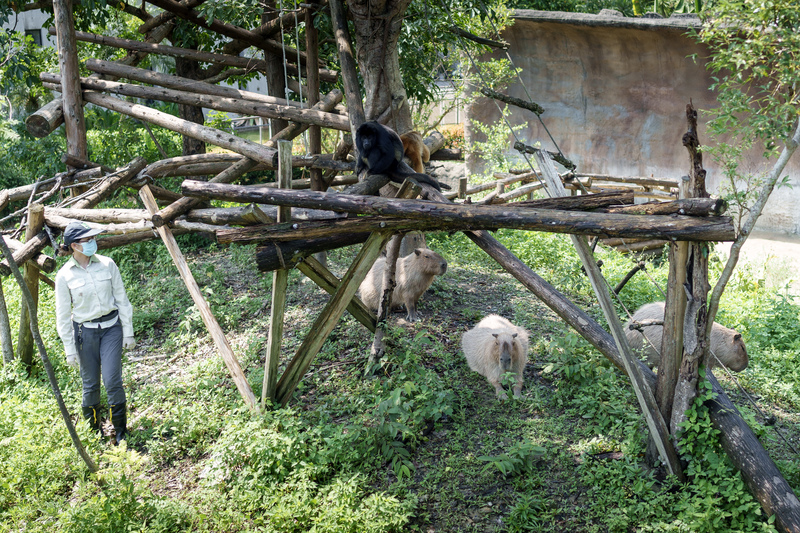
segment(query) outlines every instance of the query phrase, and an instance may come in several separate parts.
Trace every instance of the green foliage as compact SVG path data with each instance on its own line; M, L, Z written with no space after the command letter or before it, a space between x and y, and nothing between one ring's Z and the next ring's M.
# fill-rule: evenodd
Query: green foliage
M64 168L60 160L61 155L65 150L65 139L55 134L42 139L36 139L28 133L23 121L13 120L4 120L0 118L0 188L4 189L32 183L42 176L46 178L51 177Z
M546 448L534 445L528 442L521 442L513 445L504 453L494 456L480 456L478 459L487 463L484 470L494 467L498 470L505 476L525 474L530 473L534 468L536 459L546 453Z
M704 25L698 36L698 40L708 46L711 53L707 68L712 72L714 81L711 89L716 91L719 104L708 124L708 133L717 145L703 150L711 153L722 169L726 182L727 199L735 206L738 217L743 217L754 200L762 179L760 169L741 168L742 155L752 148L762 151L765 159L773 158L796 126L799 114L797 88L800 74L794 66L800 57L800 19L794 2L790 0L760 0L753 2L742 2L738 0L718 0L703 11Z

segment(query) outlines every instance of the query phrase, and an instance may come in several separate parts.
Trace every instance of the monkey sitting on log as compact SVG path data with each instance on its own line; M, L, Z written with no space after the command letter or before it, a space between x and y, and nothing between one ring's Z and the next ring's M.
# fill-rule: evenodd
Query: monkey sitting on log
M365 168L370 175L380 174L388 175L393 182L402 183L407 177L429 185L440 191L442 186L449 189L448 185L443 185L428 175L421 173L416 173L403 159L404 152L403 143L399 135L393 130L374 121L362 123L356 132L356 145L358 152L358 160L356 170L359 175Z
M410 166L418 173L424 173L424 163L430 162L430 150L424 143L421 134L415 131L411 131L400 136L404 150L404 155L411 161Z

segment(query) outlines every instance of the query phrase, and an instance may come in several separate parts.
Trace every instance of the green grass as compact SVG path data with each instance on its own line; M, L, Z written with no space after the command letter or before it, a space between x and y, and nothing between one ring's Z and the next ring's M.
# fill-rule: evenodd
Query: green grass
M307 531L330 532L455 531L625 532L630 531L774 531L727 461L701 406L686 434L691 481L683 484L643 466L646 429L627 379L463 235L431 234L427 243L449 261L447 274L437 279L420 303L421 323L389 322L388 351L374 378L363 377L372 336L346 313L325 344L286 408L255 415L247 411L165 250L159 243L145 243L114 252L133 302L138 345L124 366L132 433L126 450L93 440L86 425L78 424L79 433L102 470L90 476L74 451L39 363L30 378L16 363L5 367L0 378L0 531ZM750 368L737 376L764 412L795 440L800 433L798 384L800 305L785 294L753 282L743 272L732 283L717 320L744 333L751 359ZM201 240L181 239L194 273L232 345L257 397L261 396L272 276L254 270L254 246L208 247ZM488 313L501 313L531 331L531 351L522 398L498 402L486 379L469 370L460 350L460 335ZM539 274L600 320L591 291L567 236L501 231L495 236ZM306 336L328 296L295 270L290 274L281 370ZM54 328L52 291L41 290L40 323L67 404L76 417L82 388L77 373L66 367ZM746 406L741 409L795 491L800 485L796 459L758 412ZM650 279L640 273L626 286L617 305L620 314L662 297ZM598 248L605 276L613 286L632 268L631 259ZM330 253L331 269L341 276L356 251L344 248ZM663 287L668 266L651 260L646 273ZM10 282L4 287L14 323L20 297ZM723 384L737 403L742 397L725 378ZM711 257L712 278L721 267Z

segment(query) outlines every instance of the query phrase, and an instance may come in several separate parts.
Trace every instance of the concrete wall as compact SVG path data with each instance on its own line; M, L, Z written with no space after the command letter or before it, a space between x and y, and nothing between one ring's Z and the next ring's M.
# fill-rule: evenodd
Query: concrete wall
M515 65L522 69L522 80L533 100L545 108L542 119L565 155L577 164L580 172L634 176L679 177L688 173L688 155L680 140L686 129L685 108L690 99L698 110L712 109L717 105L715 96L708 88L712 82L701 60L694 61L691 56L705 57L706 50L685 34L688 28L699 24L694 17L675 17L668 19L629 19L621 17L519 10L513 26L505 31L503 38L510 43L509 53ZM762 230L786 233L800 233L800 162L796 157L787 172L794 189L782 188L775 191L758 226ZM518 138L531 145L539 140L546 149L555 149L535 115L515 108L511 124L526 124ZM467 111L469 119L487 122L496 121L500 115L492 101L482 98ZM704 162L708 172L708 188L713 193L719 190L721 175L708 155ZM521 84L509 86L508 94L527 100ZM756 152L747 166L755 170L763 163ZM701 112L699 133L702 142L708 141ZM475 134L467 124L468 138L475 138ZM517 153L510 149L508 157L518 157Z

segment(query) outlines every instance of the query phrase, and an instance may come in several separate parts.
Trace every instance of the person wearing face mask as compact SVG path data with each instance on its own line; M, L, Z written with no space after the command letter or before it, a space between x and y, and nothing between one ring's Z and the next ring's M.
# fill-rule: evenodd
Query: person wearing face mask
M58 272L55 281L57 331L64 345L67 364L80 371L83 386L82 411L92 429L102 436L100 402L100 378L105 385L116 442L120 442L128 437L126 395L123 387L121 357L123 349L132 349L135 345L132 322L132 306L129 301L117 266L111 258L97 254L96 236L103 230L91 228L84 222L72 222L65 228L62 252L72 256Z

